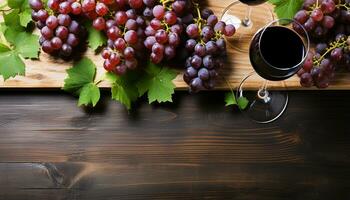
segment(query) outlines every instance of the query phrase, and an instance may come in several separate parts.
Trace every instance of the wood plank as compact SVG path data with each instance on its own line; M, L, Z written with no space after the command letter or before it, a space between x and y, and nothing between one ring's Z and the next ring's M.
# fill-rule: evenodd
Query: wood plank
M346 92L292 92L290 105L285 115L277 122L266 125L252 123L238 112L224 107L222 101L224 94L216 92L191 95L179 91L174 98L174 104L150 106L145 99L138 102L137 109L128 114L124 107L109 100L110 96L102 95L103 102L94 110L86 110L76 107L76 100L69 95L57 92L18 93L2 91L0 98L0 200L31 199L77 199L92 200L101 199L234 199L345 199L350 199L350 139L348 120L350 116L350 109L345 99L350 99L350 94Z
M0 80L0 88L62 88L66 74L65 70L72 66L72 63L50 57L44 53L42 53L38 61L28 60L26 62L26 77L20 77L12 78L6 81ZM233 49L228 49L229 57L228 62L225 67L220 73L222 74L218 79L216 89L228 89L227 83L223 80L227 79L230 84L234 88L238 86L243 77L253 71L248 58L248 55L237 51ZM350 73L341 72L337 74L334 83L327 89L338 89L345 90L350 89ZM306 89L301 87L300 86L298 77L293 77L284 82L277 82L272 84L272 87L278 89L283 89L283 83L290 89L303 90ZM231 3L231 1L223 0L209 0L208 4L215 12L220 17L224 8ZM104 70L102 66L103 61L99 55L96 55L91 51L86 52L86 56L92 59L98 67L98 77L102 77L104 73ZM187 89L187 85L184 83L181 73L174 81L177 89L182 90ZM111 87L106 81L101 84L102 87ZM258 82L251 87L261 84Z

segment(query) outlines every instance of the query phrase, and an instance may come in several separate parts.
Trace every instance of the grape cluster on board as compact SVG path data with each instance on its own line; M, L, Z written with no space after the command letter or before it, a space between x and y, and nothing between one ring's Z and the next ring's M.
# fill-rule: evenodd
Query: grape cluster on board
M138 69L139 63L144 63L148 60L156 64L162 63L169 64L182 59L185 66L184 80L190 86L190 90L194 92L214 88L214 81L218 74L218 69L222 67L226 54L226 43L224 36L231 37L235 32L235 27L219 21L210 9L200 9L198 3L188 0L49 0L46 6L41 0L29 0L32 11L32 17L41 31L40 43L44 52L51 54L58 53L63 56L70 56L78 44L84 42L81 36L84 32L83 21L89 21L96 30L104 33L108 38L107 45L101 52L104 62L104 67L107 71L122 75L128 71Z
M51 9L49 10L45 9L46 5L40 0L31 0L30 5L32 9L32 18L36 23L37 26L40 30L41 36L39 41L42 48L44 52L51 54L58 54L64 57L70 56L76 46L78 46L80 39L84 37L85 31L78 21L77 21L69 14L72 10L72 7L67 7L67 2L61 2L57 0L50 0L47 6Z
M334 77L336 70L350 69L350 0L305 0L302 9L296 13L294 19L298 21L305 29L309 34L315 48L311 50L302 68L298 73L301 85L305 87L315 86L319 88L327 88ZM302 31L300 26L294 23L292 28L301 33Z

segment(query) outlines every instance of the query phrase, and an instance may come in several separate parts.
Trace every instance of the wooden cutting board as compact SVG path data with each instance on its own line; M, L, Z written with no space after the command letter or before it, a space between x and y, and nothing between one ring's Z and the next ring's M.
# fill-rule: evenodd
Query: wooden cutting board
M60 88L63 86L66 75L66 69L72 66L73 63L51 57L44 53L41 53L39 60L26 60L26 75L23 77L19 76L9 79L6 81L0 80L0 88ZM231 48L228 48L228 62L224 68L220 72L220 76L217 81L217 85L216 89L229 89L228 85L225 81L225 78L233 88L237 87L243 77L253 71L253 69L249 61L248 54L239 52ZM345 90L350 89L350 73L341 73L340 71L335 79L336 81L327 89L334 89ZM228 0L208 0L208 4L218 16L221 16L224 9L227 6L232 2ZM97 78L102 77L105 71L102 66L103 61L100 55L95 55L93 51L88 50L85 55L93 60L98 67L98 73ZM292 77L283 83L290 89L294 89L298 90L305 89L300 86L298 77ZM182 73L173 81L179 90L188 88L186 84L182 79ZM272 84L275 89L282 89L282 82L277 82ZM256 83L252 83L251 88L258 86L262 83L258 81ZM108 82L104 82L99 86L104 87L109 87Z

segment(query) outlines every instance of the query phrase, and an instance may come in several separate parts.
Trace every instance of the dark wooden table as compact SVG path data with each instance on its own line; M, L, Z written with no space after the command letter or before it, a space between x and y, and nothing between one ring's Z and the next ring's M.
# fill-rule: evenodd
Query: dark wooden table
M34 92L12 91L1 90L0 95L0 200L23 199L46 200L65 199L93 200L102 199L242 199L332 199L341 200L350 199L350 92L347 91L291 92L291 102L285 115L277 122L266 125L255 124L245 118L236 109L223 107L223 92L209 92L191 96L184 92L178 92L174 98L175 104L149 106L145 100L139 102L134 110L129 113L117 103L109 100L109 95L103 95L103 101L95 110L83 109L76 107L76 99L60 91Z

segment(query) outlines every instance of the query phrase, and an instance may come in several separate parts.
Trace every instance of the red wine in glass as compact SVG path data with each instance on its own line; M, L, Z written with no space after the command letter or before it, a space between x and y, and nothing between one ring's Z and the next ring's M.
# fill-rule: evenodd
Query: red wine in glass
M286 27L280 26L271 26L258 32L254 37L251 43L249 54L251 63L255 71L262 77L268 80L276 81L281 80L287 79L295 74L299 70L301 66L306 53L306 48L304 44L303 39L293 30Z
M300 23L292 19L278 19L269 23L261 29L254 35L250 45L249 51L250 61L255 71L243 78L237 90L237 99L243 99L248 104L244 108L240 108L242 112L246 114L252 120L259 123L269 123L279 118L285 110L289 101L287 89L288 84L284 81L295 74L301 67L307 56L310 46L310 40L307 32L303 27L301 33L293 31L291 24L294 23L302 27Z

